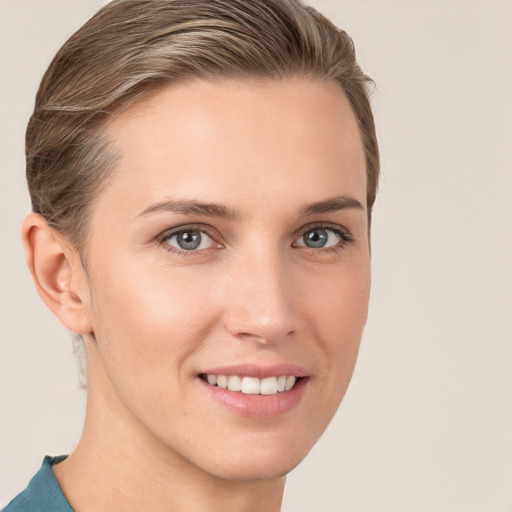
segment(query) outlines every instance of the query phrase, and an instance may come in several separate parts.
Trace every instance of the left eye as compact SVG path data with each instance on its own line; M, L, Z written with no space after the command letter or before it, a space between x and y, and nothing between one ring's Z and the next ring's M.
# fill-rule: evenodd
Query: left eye
M190 229L171 234L164 240L164 243L181 250L188 251L207 249L211 247L213 243L212 238L203 231L196 229Z
M331 247L339 245L343 240L342 234L332 228L316 227L318 228L311 229L305 232L297 241L294 245L315 249L319 249Z

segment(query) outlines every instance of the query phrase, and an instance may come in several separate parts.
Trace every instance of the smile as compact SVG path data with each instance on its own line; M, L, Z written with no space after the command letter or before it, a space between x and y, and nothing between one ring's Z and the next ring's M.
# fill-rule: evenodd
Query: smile
M264 378L259 378L250 376L226 375L202 374L201 378L213 386L235 392L251 395L273 395L291 390L295 385L297 381L296 377L292 375L288 375L272 376Z

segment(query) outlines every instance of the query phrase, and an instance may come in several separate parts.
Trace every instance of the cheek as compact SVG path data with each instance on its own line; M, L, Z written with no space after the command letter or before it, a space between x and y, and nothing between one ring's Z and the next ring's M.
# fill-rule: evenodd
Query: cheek
M348 265L344 270L335 272L312 281L309 288L313 287L314 293L304 291L304 313L306 317L306 322L312 330L312 338L316 339L324 359L324 367L332 382L336 381L338 385L343 381L341 389L348 384L354 368L364 327L367 319L370 288L370 271L369 260L364 257L353 265Z
M197 346L216 318L215 302L208 279L197 275L192 280L189 272L179 269L171 269L162 265L146 265L143 270L128 265L123 268L121 261L113 268L104 267L100 275L96 276L94 290L94 329L100 351L104 356L105 364L115 366L114 370L144 377L145 382L157 381L180 370L180 365Z
M370 289L370 266L368 258L361 256L359 259L355 258L345 264L333 269L329 272L314 274L306 285L302 288L303 300L307 300L308 306L305 310L314 312L315 324L322 327L326 338L335 339L345 335L351 338L362 332L367 317Z

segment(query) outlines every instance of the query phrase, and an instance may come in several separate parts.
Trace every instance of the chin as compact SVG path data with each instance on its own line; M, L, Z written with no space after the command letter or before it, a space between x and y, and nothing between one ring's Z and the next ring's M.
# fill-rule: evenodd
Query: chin
M262 461L247 460L231 464L219 464L212 468L202 468L219 479L234 481L257 481L274 480L284 477L300 463L303 457L300 457L295 460L283 460L277 461L272 458Z
M314 444L315 438L313 442L302 440L288 440L283 443L274 443L264 442L260 443L256 440L243 447L228 447L221 453L217 453L210 459L211 463L206 462L204 458L198 466L206 472L224 480L249 481L256 481L277 479L285 476L297 466L306 456Z

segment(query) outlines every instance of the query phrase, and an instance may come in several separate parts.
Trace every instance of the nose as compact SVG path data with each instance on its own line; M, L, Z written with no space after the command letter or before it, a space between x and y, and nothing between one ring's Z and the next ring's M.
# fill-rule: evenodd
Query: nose
M270 254L265 257L261 255L242 259L228 280L229 284L227 306L224 312L224 325L231 334L240 339L252 340L263 345L274 344L293 336L297 327L297 319L293 303L293 283L286 265L277 254Z

